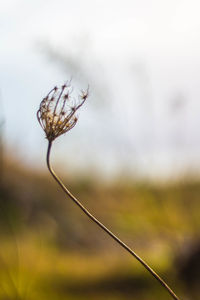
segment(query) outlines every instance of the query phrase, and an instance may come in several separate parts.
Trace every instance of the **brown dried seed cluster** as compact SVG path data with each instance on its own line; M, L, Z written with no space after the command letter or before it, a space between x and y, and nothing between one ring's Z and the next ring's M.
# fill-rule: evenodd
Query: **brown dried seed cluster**
M76 115L76 111L81 107L88 97L89 89L85 91L81 91L81 93L78 97L78 99L74 99L71 95L73 89L72 88L69 81L68 83L64 84L61 88L55 87L50 91L40 104L39 110L37 112L37 116L38 120L46 135L46 137L49 141L53 141L55 139L59 136L65 133L74 127L78 119Z

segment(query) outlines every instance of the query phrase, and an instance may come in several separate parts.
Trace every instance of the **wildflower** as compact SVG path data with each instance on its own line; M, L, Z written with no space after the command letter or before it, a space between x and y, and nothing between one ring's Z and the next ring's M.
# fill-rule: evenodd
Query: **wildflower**
M72 129L76 125L78 118L76 114L77 110L81 107L88 97L89 93L89 88L85 91L82 90L78 98L79 99L72 98L71 94L73 90L69 82L66 83L59 88L55 86L42 101L40 104L39 110L37 112L37 117L40 124L44 131L49 142L51 142L61 135Z
M103 224L85 208L82 204L67 188L51 167L50 159L50 155L52 146L52 141L56 139L59 136L65 133L74 127L78 120L76 115L76 111L82 106L88 97L89 89L85 91L82 90L78 98L78 104L75 99L71 97L72 89L69 83L65 84L60 88L54 87L41 102L37 115L38 120L45 133L48 140L48 145L46 158L47 166L51 174L55 180L70 199L82 210L84 214L88 216L91 221L95 223L121 246L143 265L146 270L156 279L158 280L160 284L164 287L175 300L180 300L177 296L159 275L139 256L113 233Z

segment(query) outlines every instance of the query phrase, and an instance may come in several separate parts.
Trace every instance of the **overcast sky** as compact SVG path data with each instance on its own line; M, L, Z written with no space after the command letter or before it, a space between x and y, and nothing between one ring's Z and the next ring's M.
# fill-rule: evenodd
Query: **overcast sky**
M80 113L79 121L75 128L66 136L59 139L55 144L54 160L63 165L63 156L66 164L76 169L88 167L92 170L96 168L109 174L119 170L133 174L138 173L149 175L172 174L189 170L197 170L200 166L200 21L199 15L200 2L193 0L167 0L126 0L122 1L106 0L41 1L37 0L8 0L1 3L0 12L0 77L1 107L2 115L5 120L5 140L7 145L14 146L19 158L24 158L26 163L43 167L46 144L43 134L37 123L35 115L40 101L55 84L60 85L73 74L73 84L85 88L89 82L91 95L88 102ZM61 55L61 59L56 61L52 53ZM49 46L51 51L46 51Z

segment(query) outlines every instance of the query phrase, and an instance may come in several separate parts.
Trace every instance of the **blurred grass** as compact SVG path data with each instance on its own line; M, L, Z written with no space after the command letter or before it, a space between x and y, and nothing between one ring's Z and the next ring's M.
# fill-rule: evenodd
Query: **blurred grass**
M133 299L136 295L138 299L146 299L147 294L149 299L154 299L162 296L162 299L169 299L168 295L162 289L134 260L128 257L110 253L105 253L102 255L95 253L82 253L77 250L73 252L63 251L54 246L39 244L36 236L24 236L23 240L18 240L18 248L17 250L11 241L6 240L2 241L3 248L1 248L1 258L4 262L4 268L1 268L0 274L1 284L1 299ZM159 272L166 273L169 267L164 258L160 255L153 259L152 265L156 267ZM18 258L11 253L18 250ZM164 259L164 262L158 263Z
M0 299L5 300L24 299L48 299L52 300L61 299L108 299L112 300L125 299L149 300L154 299L171 299L165 290L131 257L93 224L69 201L52 180L48 173L43 174L29 170L13 161L8 161L5 166L3 179L0 190ZM200 214L200 204L199 200L200 184L197 180L184 181L159 185L120 180L109 185L99 181L85 177L74 180L65 179L73 193L102 221L125 241L159 273L175 291L185 299L200 299L197 285L199 279L195 277L194 284L188 287L180 275L185 253L195 244L199 242Z

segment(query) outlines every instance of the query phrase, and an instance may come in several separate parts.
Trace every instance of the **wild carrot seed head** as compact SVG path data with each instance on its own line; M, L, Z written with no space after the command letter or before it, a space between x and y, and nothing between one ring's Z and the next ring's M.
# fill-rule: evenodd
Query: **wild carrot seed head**
M89 93L89 88L85 91L82 90L77 100L72 97L71 94L73 90L69 81L67 83L63 85L59 88L58 87L54 87L41 102L39 109L37 112L37 116L38 120L46 135L46 137L49 141L53 141L55 139L59 136L65 133L74 127L78 119L76 115L76 111L82 106L88 97Z

